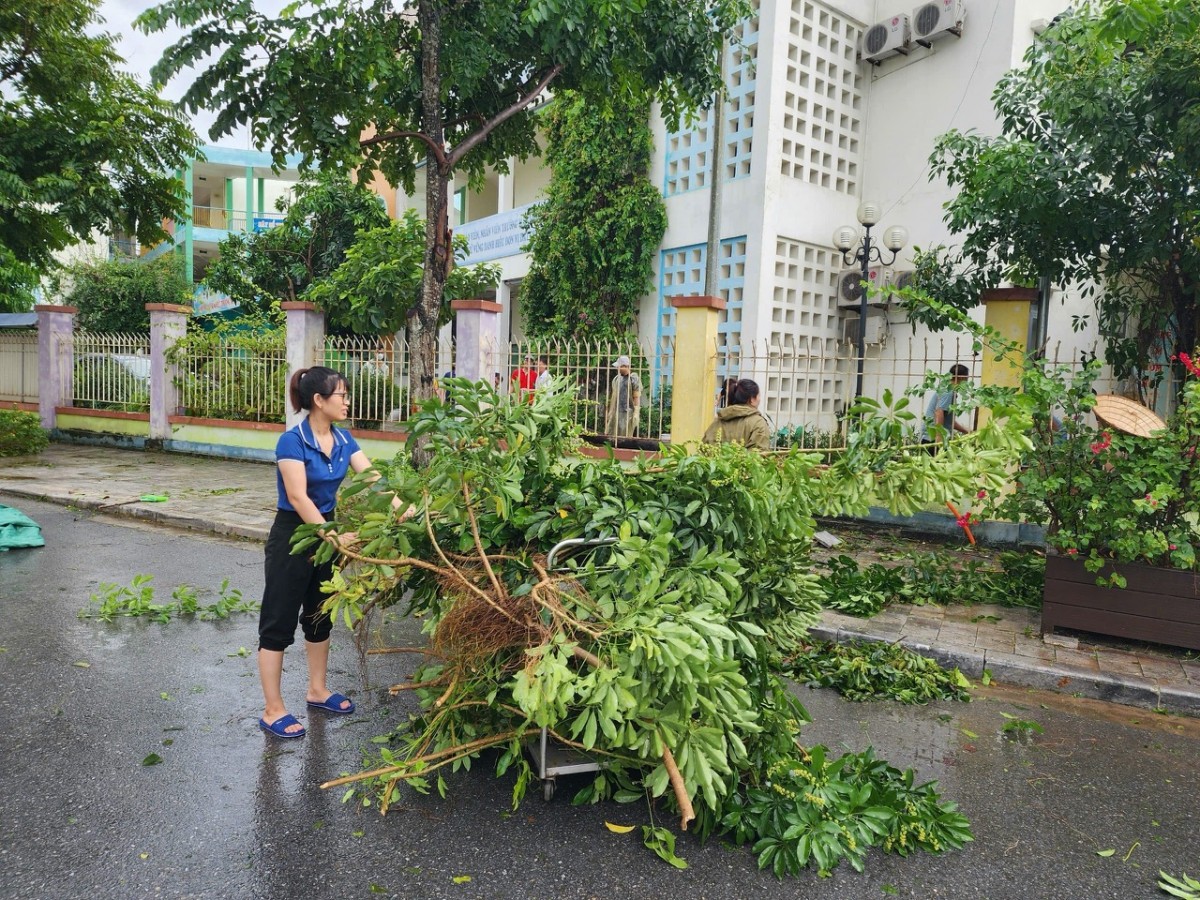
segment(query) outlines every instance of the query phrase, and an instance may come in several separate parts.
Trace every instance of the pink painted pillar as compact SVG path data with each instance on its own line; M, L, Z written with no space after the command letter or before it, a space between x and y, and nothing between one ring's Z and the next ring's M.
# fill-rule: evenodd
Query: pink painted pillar
M450 302L456 318L456 375L475 381L486 380L490 385L493 372L499 370L500 352L499 336L501 304L485 299L461 299Z
M325 326L325 315L315 304L296 301L281 302L286 318L286 353L288 381L296 370L321 364L324 358ZM292 410L285 385L284 398L286 417L286 427L290 428L299 423L304 416Z
M153 303L144 305L150 316L150 353L151 357L150 382L149 436L151 440L159 441L171 439L171 429L168 417L173 414L177 414L179 405L178 366L167 361L167 351L186 334L187 319L192 311L191 306L178 304Z
M46 305L35 305L38 324L38 372L39 412L42 426L48 430L56 427L56 407L70 405L73 393L73 346L71 341L77 308L68 306Z

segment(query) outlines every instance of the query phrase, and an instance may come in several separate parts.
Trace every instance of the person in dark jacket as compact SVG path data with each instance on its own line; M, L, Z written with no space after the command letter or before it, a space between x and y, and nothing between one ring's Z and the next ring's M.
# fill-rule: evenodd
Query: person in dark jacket
M739 443L747 447L762 450L770 449L770 428L765 417L758 411L760 392L757 383L749 379L739 379L728 393L729 405L719 411L703 437L703 442L708 444L725 443Z

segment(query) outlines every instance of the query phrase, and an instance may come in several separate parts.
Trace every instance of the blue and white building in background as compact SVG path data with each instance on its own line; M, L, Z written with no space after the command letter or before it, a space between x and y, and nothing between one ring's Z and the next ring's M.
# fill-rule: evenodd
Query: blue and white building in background
M853 278L830 239L835 227L855 223L859 203L869 200L883 208L880 228L902 224L909 232L908 246L878 279L893 283L906 269L913 248L954 242L941 219L950 188L929 178L928 160L936 138L952 128L998 134L990 97L1001 74L1015 67L1047 22L1064 9L1065 0L755 0L755 13L726 52L727 81L720 172L714 174L712 112L689 127L673 129L656 115L652 123L656 148L650 179L661 187L670 222L658 253L654 290L642 303L638 331L643 341L670 342L675 326L669 296L713 292L727 300L719 335L727 354L752 345L780 353L826 357L859 323L839 294L843 278ZM518 298L530 261L521 251L520 212L538 199L550 176L539 160L510 161L510 173L491 173L480 192L455 192L455 228L472 239L472 261L498 261L504 276L497 298L504 308L503 335L515 341L525 335ZM783 380L766 392L766 411L777 421L807 421L832 415L831 398L844 393L841 373L810 368L803 379ZM904 322L903 312L876 310L881 319L866 364L869 376L889 369L888 336L927 337ZM723 178L716 290L704 285L710 189L714 177ZM1095 332L1071 333L1070 314L1056 302L1051 307L1051 331L1065 342L1090 347ZM397 207L424 210L424 195L397 196Z

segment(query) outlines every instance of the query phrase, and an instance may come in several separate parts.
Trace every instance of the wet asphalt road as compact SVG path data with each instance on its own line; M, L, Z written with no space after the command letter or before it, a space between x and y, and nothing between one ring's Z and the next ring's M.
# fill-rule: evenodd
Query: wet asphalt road
M412 796L385 818L316 788L321 781L359 767L362 747L411 707L387 695L386 685L407 677L406 662L395 656L373 657L366 689L344 629L335 631L331 687L348 691L360 705L358 714L342 719L306 714L301 655L291 657L283 688L310 730L301 742L270 741L255 727L261 704L254 661L256 621L249 615L217 623L78 620L76 614L102 581L127 584L136 573L152 573L160 602L181 582L214 591L223 577L252 598L261 592L261 547L105 519L45 504L1 500L32 514L44 527L47 548L0 555L0 897L9 898L653 898L1155 898L1158 869L1200 876L1200 721L1034 692L989 687L970 704L940 704L914 709L888 704L848 704L829 692L800 690L816 722L805 729L806 741L860 749L873 743L883 757L941 781L945 797L957 801L974 825L977 841L958 854L901 858L873 852L864 875L843 867L824 880L812 872L781 882L758 871L750 853L715 842L703 847L684 836L677 850L691 865L677 872L642 849L636 835L609 834L602 821L643 824L647 809L637 806L572 807L565 784L550 805L533 795L511 813L511 780L494 780L482 768L453 778L448 800ZM1044 733L1016 741L1001 735L1005 714L1042 725ZM151 752L163 758L159 765L141 765Z

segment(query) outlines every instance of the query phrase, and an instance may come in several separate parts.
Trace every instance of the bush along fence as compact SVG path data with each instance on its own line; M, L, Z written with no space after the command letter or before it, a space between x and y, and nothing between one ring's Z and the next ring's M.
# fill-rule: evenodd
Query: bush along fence
M286 407L286 378L299 367L323 363L347 374L351 396L351 427L370 441L401 441L417 403L409 380L408 349L402 336L327 336L323 314L310 303L286 303L284 328L221 326L204 330L188 328L189 306L150 305L150 334L104 335L75 331L72 307L38 306L36 392L22 386L22 397L35 396L43 426L64 436L199 452L270 458L277 432L298 419ZM439 344L435 390L444 399L452 393L450 377L487 381L503 396L545 389L572 391L571 420L591 443L635 452L698 439L711 421L723 378L751 377L758 382L776 450L796 445L833 454L846 449L857 357L851 344L821 339L776 345L741 342L721 329L723 299L687 295L673 298L673 335L652 342L501 341L501 304L482 299L453 301L455 324ZM988 372L967 336L908 341L893 337L887 360L875 349L865 368L865 396L898 398L914 390L920 395L907 401L913 429L919 427L926 399L920 386L958 362L967 365L971 385L989 382ZM0 365L0 377L31 368L4 344L0 354L14 365ZM391 455L395 447L379 446L373 452Z
M278 432L299 420L286 404L287 376L300 367L322 364L346 373L351 388L351 426L370 443L403 441L406 423L416 408L414 386L409 382L408 348L401 336L326 336L324 314L311 303L284 303L285 327L188 329L189 306L148 304L151 322L149 334L114 335L76 331L74 307L38 305L37 406L42 425L60 438L269 459ZM572 391L572 420L592 442L629 450L655 450L661 441L698 439L711 419L716 391L716 357L711 348L721 301L687 296L677 310L677 338L650 346L633 341L609 343L500 341L501 305L488 300L455 300L453 338L439 342L436 391L443 399L452 396L454 378L489 382L500 395L526 395L538 389ZM680 402L672 393L681 373L688 390Z

